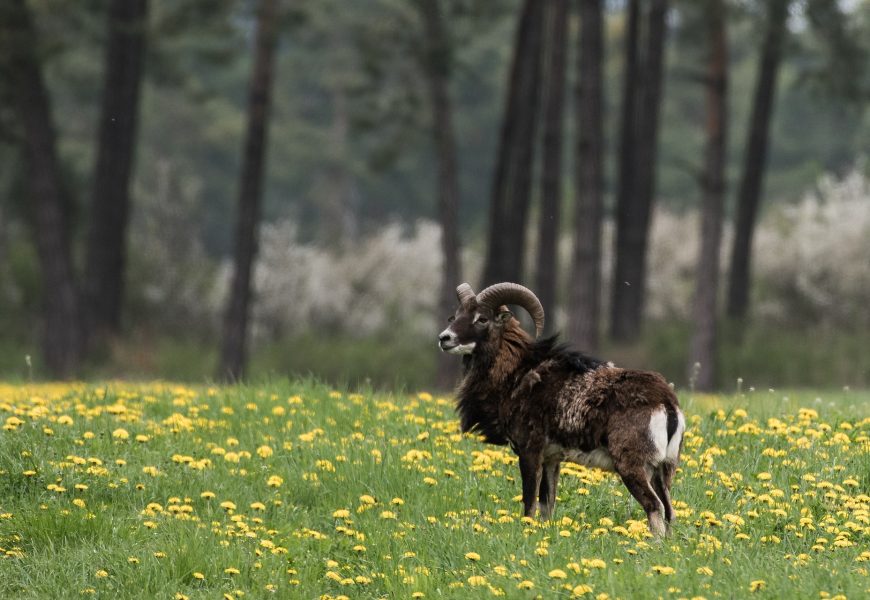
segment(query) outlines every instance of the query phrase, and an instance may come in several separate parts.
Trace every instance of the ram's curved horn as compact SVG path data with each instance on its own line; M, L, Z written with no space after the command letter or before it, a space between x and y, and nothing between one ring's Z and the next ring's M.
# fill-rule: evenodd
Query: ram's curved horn
M462 306L470 299L475 297L475 293L471 287L468 283L461 283L456 289L457 298Z
M492 285L481 291L476 298L478 303L494 311L502 304L514 304L522 307L530 314L534 321L536 330L536 337L540 337L544 327L544 310L542 304L532 291L522 285L504 282Z

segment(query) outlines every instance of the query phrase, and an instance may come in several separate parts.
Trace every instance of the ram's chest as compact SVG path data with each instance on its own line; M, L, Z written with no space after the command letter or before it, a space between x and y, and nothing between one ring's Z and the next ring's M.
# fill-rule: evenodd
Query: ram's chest
M608 471L614 471L613 459L606 447L601 446L588 451L563 446L559 444L551 442L545 449L544 454L544 462L550 462L554 460L568 461L588 467L593 467Z

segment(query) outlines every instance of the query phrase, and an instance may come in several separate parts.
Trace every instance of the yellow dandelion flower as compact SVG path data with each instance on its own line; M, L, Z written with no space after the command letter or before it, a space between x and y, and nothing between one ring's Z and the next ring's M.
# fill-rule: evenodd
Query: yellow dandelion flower
M273 456L273 450L270 446L266 445L261 445L263 446L258 447L256 452L258 456L264 459Z
M581 584L574 587L571 591L573 597L580 597L584 595L593 593L593 587L589 585L585 584Z
M374 505L376 502L375 498L374 498L370 495L366 495L359 496L359 501L363 504L370 505Z
M484 576L476 575L477 576L472 576L467 579L468 584L471 586L482 586L487 584L487 580Z
M106 578L110 575L109 574L106 570L101 569L95 572L95 574L97 578Z
M267 482L267 486L276 488L281 486L284 481L280 476L274 475L268 478Z
M754 592L762 590L766 587L766 582L763 580L754 580L750 582L749 589L750 592Z
M234 567L227 567L229 568L225 568L223 572L226 574L231 575L236 575L240 574L240 570Z
M128 431L122 428L117 428L112 433L112 437L119 440L125 440L129 439L130 435Z
M205 491L200 494L201 499L210 500L216 497L215 493L211 491Z
M654 572L663 575L672 575L675 573L675 569L669 566L655 565L650 569Z
M555 569L553 570L552 570L548 573L549 577L556 579L565 579L567 576L566 572L560 569Z
M520 589L526 590L534 588L535 583L529 580L522 580L524 581L520 581L517 585L517 588Z
M203 573L199 572L193 572L192 575L193 578L200 581L205 580L205 576Z
M79 498L77 498L72 501L72 504L80 508L85 508L86 504L84 500Z
M474 552L469 552L465 554L465 558L472 561L479 561L481 557L478 553Z

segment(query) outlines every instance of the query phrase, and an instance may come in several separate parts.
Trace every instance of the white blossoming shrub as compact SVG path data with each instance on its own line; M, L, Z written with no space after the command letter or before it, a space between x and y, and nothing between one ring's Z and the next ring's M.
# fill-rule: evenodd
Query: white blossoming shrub
M359 244L337 251L299 243L294 225L288 222L263 226L260 253L255 272L256 299L253 315L254 334L257 339L276 339L283 336L314 332L337 333L360 336L391 331L414 336L432 335L436 328L435 311L441 278L440 229L434 222L420 221L409 233L399 224L389 225Z
M295 225L288 221L263 225L259 258L255 270L255 298L252 323L255 339L264 341L310 333L342 334L361 337L392 332L404 336L432 336L444 315L437 314L437 300L441 278L440 229L436 223L421 220L411 229L395 223L341 251L298 242ZM768 211L757 228L754 250L753 312L761 319L787 324L821 323L849 327L870 325L870 221L870 181L857 170L841 180L826 178L798 204L778 206ZM654 320L683 320L689 317L694 288L699 239L698 213L679 214L659 209L653 217L647 281L647 315ZM613 255L613 224L607 222L603 238L603 316L608 315ZM463 279L476 284L484 255L479 242L463 255ZM732 234L730 224L724 230L721 259L720 290L724 299ZM571 241L566 235L559 247L563 283L569 275ZM550 312L558 327L565 327L564 305ZM230 269L227 261L219 288L226 291ZM529 248L527 264L533 264L536 248Z
M816 191L807 194L799 203L778 208L771 212L757 232L754 249L755 265L754 277L758 287L756 312L759 316L792 322L821 324L853 328L870 326L870 184L870 180L857 169L839 181L828 176L821 180Z
M170 162L160 162L154 175L136 189L129 239L130 243L127 298L129 315L135 318L134 327L155 323L168 330L206 335L217 328L226 297L223 281L226 277L210 257L199 236L193 234L199 225L201 201L201 183L197 178L174 173Z

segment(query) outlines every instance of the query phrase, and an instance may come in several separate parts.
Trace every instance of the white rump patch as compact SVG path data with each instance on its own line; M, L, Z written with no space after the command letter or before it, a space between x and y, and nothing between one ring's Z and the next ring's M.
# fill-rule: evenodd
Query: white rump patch
M675 464L678 462L681 442L685 429L685 419L683 413L677 409L677 427L673 436L667 444L666 453L667 460Z
M667 416L665 408L661 408L654 411L650 417L649 428L649 435L655 449L655 453L652 462L654 464L658 464L664 461L667 456L668 447L667 424Z

